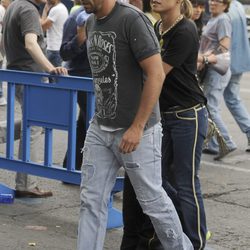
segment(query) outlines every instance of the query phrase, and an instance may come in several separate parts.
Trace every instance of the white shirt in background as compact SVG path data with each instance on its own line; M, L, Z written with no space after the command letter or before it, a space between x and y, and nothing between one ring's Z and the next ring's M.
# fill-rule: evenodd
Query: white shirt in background
M62 3L58 3L56 6L52 7L48 15L48 19L50 19L53 23L51 27L47 30L47 48L48 50L59 51L62 41L63 30L63 26L65 22L68 17L68 11L64 4Z

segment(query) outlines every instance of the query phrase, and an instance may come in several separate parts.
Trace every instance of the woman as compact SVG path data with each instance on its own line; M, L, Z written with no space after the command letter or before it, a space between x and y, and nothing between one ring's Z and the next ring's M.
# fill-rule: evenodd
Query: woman
M143 11L145 14L150 20L153 25L157 22L160 18L159 14L152 11L151 2L151 0L144 0L143 3Z
M231 25L229 16L227 14L231 0L213 0L209 2L209 6L211 17L207 24L203 29L200 45L200 50L198 60L198 64L200 68L204 67L205 65L209 66L203 82L204 93L207 98L207 106L212 119L215 123L220 131L226 143L228 149L226 154L220 153L218 143L214 137L209 142L207 146L203 151L205 153L217 155L214 159L219 160L224 157L228 153L234 151L236 148L236 144L232 140L220 114L220 103L223 98L223 94L231 76L230 66L224 75L219 74L211 65L217 62L216 56L215 54L219 52L227 52L230 48Z
M194 23L186 18L190 18L192 13L192 7L189 0L152 0L152 10L160 14L161 18L155 25L156 33L160 41L163 64L166 76L160 98L160 106L162 117L163 132L162 145L162 170L163 186L172 200L178 213L183 226L183 230L192 242L194 249L202 249L205 247L206 235L206 221L204 208L198 173L200 166L200 162L203 142L206 135L207 127L207 113L204 104L207 102L200 88L196 77L197 69L197 58L199 46L199 41L197 31ZM133 215L128 216L128 212L130 205L128 195L129 183L125 182L125 197L123 210L126 216L124 218L124 228L125 242L129 236L135 240L135 236L133 230L138 232L137 235L139 239L137 247L130 248L123 245L121 249L162 249L157 243L157 238L153 230L150 231L148 223L143 225L141 230L134 228L130 229L126 219L128 218L130 223L137 221L144 217L139 217L139 213L135 214L133 219ZM145 242L145 238L147 238L147 248L140 247L141 242Z
M191 19L195 22L197 29L199 37L200 37L202 33L202 29L204 24L203 19L204 10L205 6L205 1L203 0L191 0L191 1L193 8L193 13Z

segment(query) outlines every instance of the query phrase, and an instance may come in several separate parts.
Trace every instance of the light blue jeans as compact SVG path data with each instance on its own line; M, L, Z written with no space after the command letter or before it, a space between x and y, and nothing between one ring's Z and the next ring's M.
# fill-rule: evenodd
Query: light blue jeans
M60 51L47 50L47 57L50 62L55 66L53 67L60 67L62 64L62 59L60 55Z
M119 145L125 130L121 130L112 132L102 131L95 121L90 124L85 141L83 156L82 177L80 198L81 202L77 250L102 250L104 242L107 222L107 214L108 210L107 206L109 201L111 191L116 179L117 172L121 166L124 166L132 184L139 202L142 208L143 212L149 216L157 234L164 248L170 250L193 249L192 244L182 230L181 224L176 211L172 202L162 187L161 170L161 140L162 136L160 123L146 130L136 151L129 154L123 154L119 152Z
M242 75L243 74L233 74L227 86L224 91L224 99L227 106L232 115L243 133L245 133L250 139L250 116L245 106L240 97L240 82Z
M230 68L225 75L221 75L212 69L208 69L208 71L204 80L204 88L203 90L205 95L207 99L207 106L212 119L215 123L220 131L225 140L228 149L235 149L236 145L233 141L225 124L222 119L220 112L221 112L221 102L223 99L223 95L224 91L228 84L229 80L231 76L231 73ZM214 151L219 151L218 143L215 137L213 137L208 144L208 148Z

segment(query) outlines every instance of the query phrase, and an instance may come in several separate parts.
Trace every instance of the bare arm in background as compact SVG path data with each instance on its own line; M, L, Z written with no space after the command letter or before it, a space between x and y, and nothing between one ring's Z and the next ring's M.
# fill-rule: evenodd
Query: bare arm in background
M54 67L49 61L44 54L39 45L37 42L37 35L33 33L27 33L25 36L25 47L28 52L37 64L39 64L44 70L45 71L49 73L53 73L58 74L67 75L67 69L62 67Z

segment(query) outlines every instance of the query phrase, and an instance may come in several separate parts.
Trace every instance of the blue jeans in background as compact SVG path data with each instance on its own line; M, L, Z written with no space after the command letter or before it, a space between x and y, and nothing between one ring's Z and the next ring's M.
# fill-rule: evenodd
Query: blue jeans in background
M199 177L200 163L203 143L206 136L207 128L207 109L203 106L198 106L188 110L172 112L166 112L162 114L163 137L162 140L162 172L163 186L169 196L172 200L178 213L179 217L181 221L184 233L188 236L192 243L195 250L201 249L205 248L207 227L206 226L206 219Z
M47 57L50 62L56 67L60 67L62 64L62 59L60 55L60 51L57 51L47 50Z
M87 132L83 153L82 179L80 196L81 200L80 217L78 231L78 239L77 250L102 250L104 244L107 222L108 203L110 198L110 194L115 182L117 173L120 167L124 166L126 172L130 179L143 212L149 216L152 222L158 236L165 249L173 250L176 249L193 249L192 244L182 230L181 224L176 211L172 202L162 187L161 168L161 127L160 123L146 130L136 151L128 154L123 154L119 152L119 146L125 129L111 132L101 130L95 119L91 124Z
M224 99L227 106L232 115L240 128L242 132L246 134L249 139L250 137L250 116L245 106L240 97L240 82L242 75L243 74L236 74L232 75L230 80L224 91Z
M231 76L231 73L230 68L225 75L221 75L212 69L208 69L208 71L205 77L204 82L204 86L203 90L205 95L207 99L207 107L210 113L211 119L213 120L220 131L224 139L229 150L233 150L237 147L235 143L234 143L224 122L223 121L220 113L221 109L221 103L223 99L224 90L225 90L228 84L229 80ZM215 137L215 135L209 142L207 148L213 151L215 151L219 152L219 148L218 143Z

